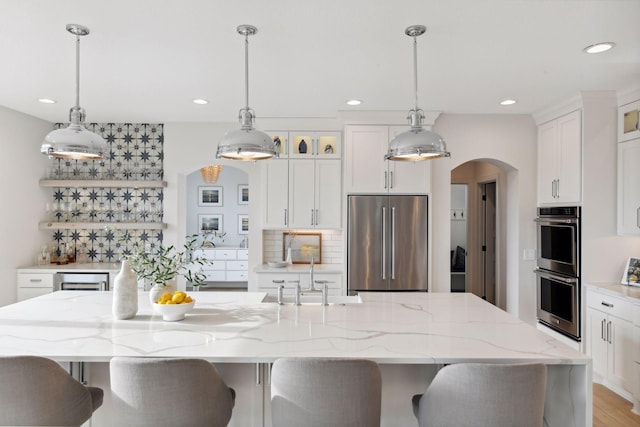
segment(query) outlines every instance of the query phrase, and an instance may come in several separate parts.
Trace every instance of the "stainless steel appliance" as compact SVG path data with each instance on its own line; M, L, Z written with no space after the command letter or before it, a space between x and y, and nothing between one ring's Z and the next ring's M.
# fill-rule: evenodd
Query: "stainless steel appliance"
M347 254L347 284L349 295L361 291L427 291L428 285L428 195L350 195L348 199L347 237L348 241Z
M54 279L54 290L76 290L99 291L109 291L109 273L80 273L60 272L55 274Z
M580 297L581 293L580 274L580 207L545 207L538 208L537 227L537 267L536 271L537 281L537 317L540 322L573 339L580 341Z

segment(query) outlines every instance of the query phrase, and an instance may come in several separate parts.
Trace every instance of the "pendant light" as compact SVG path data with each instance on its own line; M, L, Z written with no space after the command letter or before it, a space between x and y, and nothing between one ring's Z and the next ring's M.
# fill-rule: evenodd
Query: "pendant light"
M250 161L268 159L277 155L274 143L269 135L254 128L253 123L255 113L249 106L248 67L248 37L257 33L257 28L250 25L241 25L237 27L237 32L245 37L245 107L239 111L239 118L241 125L241 129L228 132L223 136L218 145L216 159L221 157L229 159Z
M50 157L83 160L102 160L108 146L101 136L87 130L83 124L85 117L85 110L79 106L79 87L80 37L89 34L89 29L83 26L75 24L68 24L65 29L76 36L76 105L70 109L70 125L64 129L58 129L51 132L45 137L40 152Z
M434 132L427 130L422 127L422 122L424 118L424 113L418 106L417 73L417 37L426 32L426 27L421 25L409 26L404 33L414 39L413 51L414 55L414 76L415 108L409 111L408 119L411 126L410 130L399 134L390 142L388 152L385 156L385 160L415 161L426 160L441 157L449 157L450 153L446 149L446 145L441 136Z

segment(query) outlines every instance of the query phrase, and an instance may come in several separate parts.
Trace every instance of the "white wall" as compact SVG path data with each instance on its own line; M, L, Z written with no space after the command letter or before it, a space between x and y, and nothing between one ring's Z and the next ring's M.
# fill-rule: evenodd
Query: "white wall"
M617 236L617 100L615 92L607 91L582 92L583 116L583 193L582 216L582 266L583 282L620 282L627 259L632 256L636 257L640 256L640 237Z
M51 192L40 188L38 182L40 178L44 177L48 158L40 153L40 145L45 135L53 129L53 124L0 106L0 144L5 150L3 166L0 170L0 178L3 204L0 215L0 234L2 238L0 251L0 305L6 305L16 301L16 268L35 264L37 252L41 245L48 242L47 233L38 229L38 222L44 219L46 201L52 200Z
M434 128L446 141L452 158L434 160L432 167L432 189L433 223L439 225L433 228L433 261L432 290L438 292L447 292L450 285L449 266L450 223L449 219L451 170L464 163L473 160L481 160L500 164L502 168L508 170L505 190L499 193L506 194L506 216L501 219L505 224L507 239L504 243L506 255L507 311L530 323L535 322L535 278L530 261L521 261L524 248L535 248L536 183L537 129L531 116L519 115L458 115L442 114L436 122Z

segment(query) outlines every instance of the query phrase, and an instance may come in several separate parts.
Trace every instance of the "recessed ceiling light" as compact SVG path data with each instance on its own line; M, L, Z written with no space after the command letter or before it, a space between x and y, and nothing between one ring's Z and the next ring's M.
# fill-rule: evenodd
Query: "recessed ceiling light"
M347 105L354 106L361 105L362 103L362 101L357 99L351 99L347 101Z
M205 105L209 103L209 101L204 99L193 99L193 101L192 102L199 105Z
M583 50L586 53L592 54L597 53L601 53L609 50L616 46L616 44L612 42L602 42L585 47Z
M38 102L45 104L53 104L57 102L58 101L52 100L54 99L44 98L40 98L39 97Z
M500 104L504 106L512 105L516 103L517 103L517 101L513 99L506 99L500 102Z

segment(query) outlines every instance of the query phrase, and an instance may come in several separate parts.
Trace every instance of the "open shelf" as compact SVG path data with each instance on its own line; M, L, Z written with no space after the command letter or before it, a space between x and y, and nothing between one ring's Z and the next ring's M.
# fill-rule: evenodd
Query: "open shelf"
M39 229L43 230L58 229L100 229L109 228L133 230L159 230L167 228L167 223L143 222L51 222L45 221L39 223Z
M168 186L166 181L124 180L59 180L43 179L39 181L41 187L83 188L160 188Z

